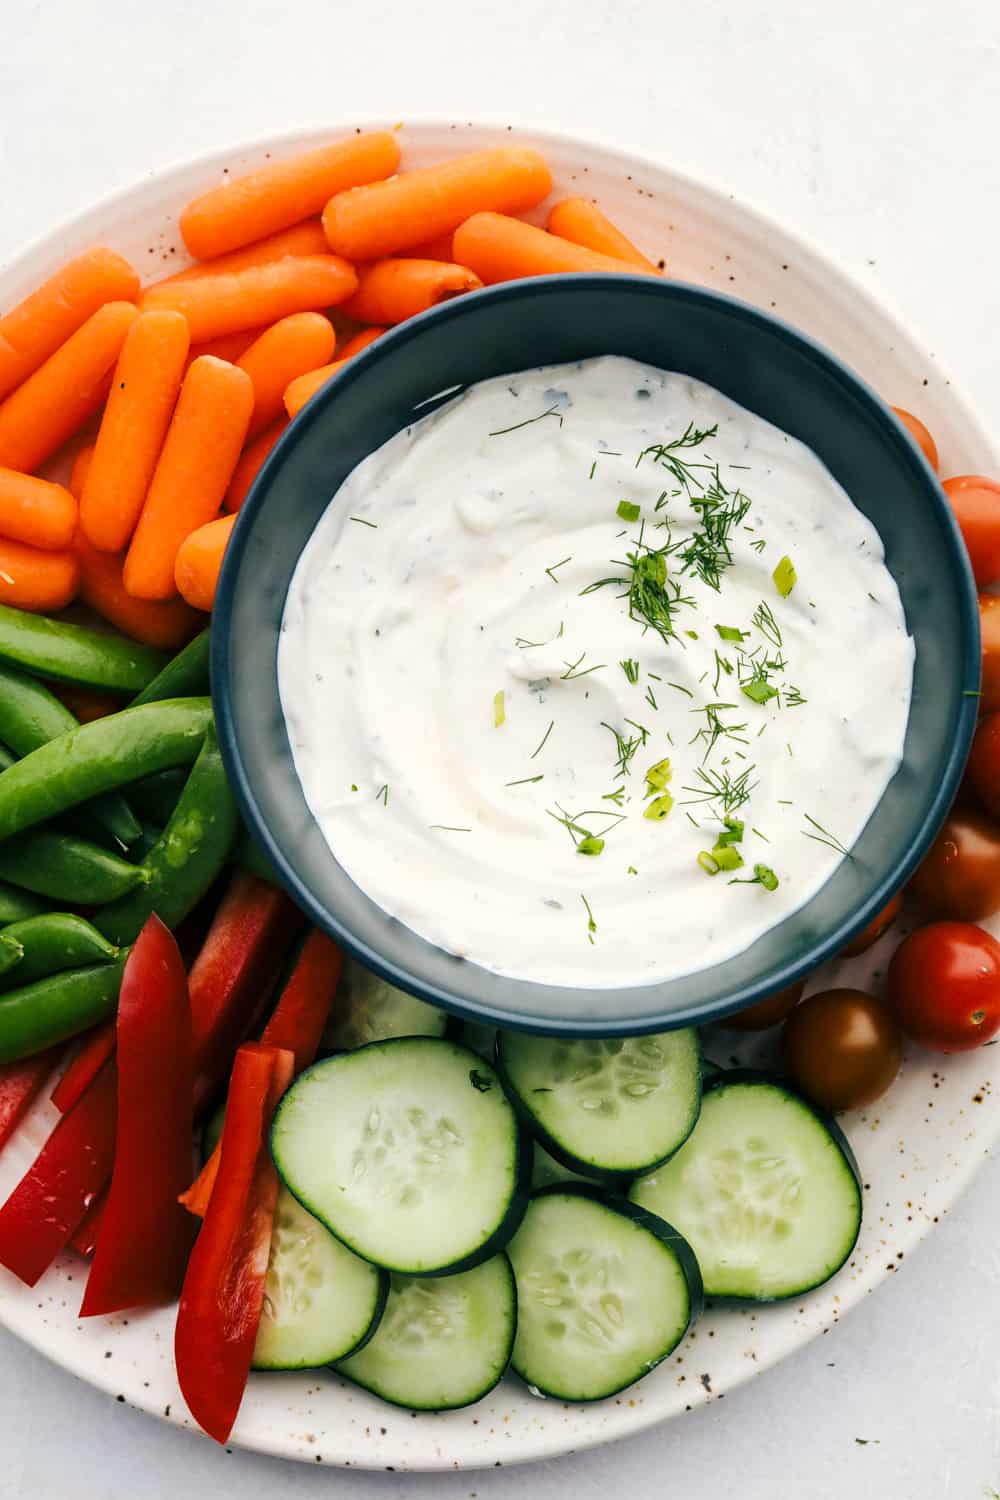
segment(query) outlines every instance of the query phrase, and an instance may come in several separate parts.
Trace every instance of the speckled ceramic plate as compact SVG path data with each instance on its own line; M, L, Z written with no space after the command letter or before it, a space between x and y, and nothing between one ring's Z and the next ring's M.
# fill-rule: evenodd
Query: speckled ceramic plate
M1000 1133L1000 1050L992 1048L944 1061L913 1050L894 1089L873 1109L844 1119L864 1175L866 1218L857 1250L848 1267L826 1287L799 1302L758 1310L710 1310L674 1357L629 1392L587 1408L536 1399L511 1378L475 1408L443 1415L411 1414L386 1406L326 1373L253 1376L232 1438L233 1444L310 1462L373 1468L426 1470L494 1466L556 1455L627 1435L722 1395L832 1326L893 1272L954 1201ZM945 471L1000 470L1000 457L975 417L925 352L867 293L801 241L732 200L661 167L578 141L517 132L517 140L541 147L552 166L557 192L593 195L628 234L680 277L740 296L797 324L850 363L891 401L922 414L936 434ZM190 1422L173 1376L173 1313L78 1321L84 1265L68 1255L32 1290L0 1271L0 1321L58 1363L123 1401L184 1426ZM176 228L177 212L191 195L233 173L343 133L343 127L217 153L158 176L96 208L47 238L0 275L0 305L8 306L70 255L97 241L113 244L153 278L185 262ZM400 128L406 165L428 164L454 152L513 138L497 128L419 124ZM0 1158L0 1193L6 1194L36 1152L55 1116L48 1105L37 1108ZM812 984L877 982L891 939L869 956L820 971ZM767 1041L733 1046L734 1033L718 1032L707 1038L707 1052L717 1060L766 1060Z

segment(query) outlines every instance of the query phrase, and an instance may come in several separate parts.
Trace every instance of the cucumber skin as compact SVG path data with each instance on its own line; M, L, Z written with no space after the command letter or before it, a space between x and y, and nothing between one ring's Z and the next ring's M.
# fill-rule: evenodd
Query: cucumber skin
M701 1097L708 1086L705 1082L705 1062L700 1033L695 1031L699 1063L699 1100L687 1133L667 1156L647 1165L620 1172L599 1168L574 1156L549 1133L525 1103L509 1077L502 1056L502 1030L498 1029L495 1042L493 1064L505 1093L528 1134L534 1139L561 1165L587 1178L611 1194L622 1195L633 1180L654 1170L682 1148L695 1129L700 1115Z
M688 1289L689 1307L687 1324L672 1348L647 1367L641 1376L627 1380L621 1385L592 1398L576 1398L575 1404L589 1404L609 1398L634 1385L679 1347L704 1310L704 1292L700 1268L690 1243L667 1221L616 1193L603 1191L597 1186L569 1182L564 1184L553 1184L535 1192L531 1197L538 1199L558 1195L567 1195L588 1200L613 1211L650 1232L676 1255ZM529 1381L512 1363L511 1367L521 1380L543 1396L565 1402L564 1395L547 1390L534 1379Z
M346 1359L361 1351L374 1336L381 1322L388 1300L390 1288L390 1274L381 1268L376 1268L378 1273L378 1289L372 1318L366 1330L358 1341L351 1349L340 1355L338 1359ZM329 1368L339 1373L337 1362L322 1367L305 1364L270 1364L251 1361L251 1370L261 1372L297 1372L319 1368Z

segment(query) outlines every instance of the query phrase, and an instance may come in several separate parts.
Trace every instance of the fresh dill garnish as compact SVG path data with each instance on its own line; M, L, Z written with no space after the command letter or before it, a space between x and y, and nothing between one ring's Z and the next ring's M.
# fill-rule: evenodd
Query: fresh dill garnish
M766 842L770 842L770 840L758 829L754 826L751 827L751 832L761 839Z
M658 549L651 548L643 542L640 534L637 550L627 553L624 561L613 560L614 565L627 570L625 575L612 575L595 581L580 591L582 596L609 586L620 585L624 592L619 596L628 600L629 617L647 629L653 629L665 640L676 635L674 617L680 607L694 605L693 597L684 594L681 583L668 577L666 558L675 547L669 543Z
M516 431L552 415L558 415L559 425L563 426L563 417L559 412L559 402L535 416L505 428L489 432L488 437L494 437Z
M450 825L429 825L430 829L435 830L464 832L472 832L471 827L466 827Z
M622 786L617 788L611 793L602 795L602 800L608 800L620 808L623 804L625 795L625 788L623 784Z
M637 684L639 673L639 663L637 659L622 659L619 664L625 675L628 682L633 685Z
M616 510L616 515L621 519L629 523L633 523L640 519L641 507L636 503L622 499L618 504Z
M543 737L539 744L531 754L529 758L535 758L540 752L547 740L554 726L555 721L550 721Z
M662 681L662 678L657 674L651 671L650 670L647 674L653 681L660 682Z
M553 582L557 583L558 581L555 577L555 571L563 566L567 563L572 560L572 556L567 557L549 567L544 570Z
M798 687L794 686L790 686L783 689L783 699L785 706L792 707L800 706L808 702L808 701L801 693Z
M702 495L689 497L691 506L699 517L699 526L678 553L685 573L693 572L709 587L718 592L722 574L733 562L730 540L733 529L741 523L750 509L751 501L740 490L730 491L721 480L716 466L712 478Z
M692 691L686 687L676 682L670 682L666 685L684 694L690 698L695 697Z
M522 649L537 648L547 643L544 642L536 642L518 636L515 640L515 647Z
M780 650L783 644L781 631L770 607L765 601L761 601L752 617L752 622L770 644Z
M724 656L720 655L719 651L715 648L714 655L716 667L715 675L713 683L713 692L717 693L719 689L720 675L731 675L734 669L731 661Z
M592 910L586 896L581 893L581 900L585 907L587 913L588 923L587 933L589 942L593 944L594 940L593 934L598 930L596 921L595 921Z
M640 737L640 743L644 746L649 736L649 730L644 726L630 719L626 718L625 723L636 730Z
M544 779L544 773L533 776L510 781L504 784L507 788L523 784L532 784L540 782Z
M778 888L779 881L773 870L763 864L754 864L753 869L753 877L733 878L727 883L732 884L738 884L761 885L767 892L772 892Z
M607 664L596 664L579 671L577 669L585 658L587 651L583 651L574 663L566 662L567 671L560 675L560 680L570 680L587 675L592 672L604 669Z
M557 801L555 805L558 811L554 812L550 809L545 810L549 816L566 828L574 842L578 847L583 840L599 840L603 849L603 839L627 817L623 814L612 814L604 810L586 809L574 814L569 813ZM605 826L596 831L580 822L584 818L600 818L608 820ZM594 853L594 849L585 849L584 853Z
M632 736L627 736L603 720L602 727L606 728L614 737L617 753L615 765L616 774L620 776L626 776L630 774L632 760L640 747L644 744L648 732L644 731Z
M376 800L382 799L383 805L388 806L389 791L388 784L383 784L383 785L376 794Z
M750 665L750 672L741 683L741 692L752 701L762 706L779 696L779 691L769 680L772 665L764 660L755 660Z
M685 810L685 815L692 824L697 828L701 826L698 821L689 811Z
M763 538L754 540L750 544L751 548L759 554L766 548L766 542Z
M746 804L757 784L751 777L755 767L750 766L734 778L728 770L710 770L700 767L694 773L700 785L692 786L685 785L682 789L693 794L689 800L693 803L711 803L714 814L722 821L731 816Z
M377 523L373 523L358 516L351 515L348 519L351 521L364 525L373 529L378 529Z
M678 456L685 451L702 447L707 440L716 436L718 432L717 424L707 429L697 429L693 423L689 423L683 434L667 443L651 445L641 451L636 462L637 468L647 456L652 456L654 463L665 468L680 488L689 495L693 484L700 490L704 488L695 471L712 469L709 463L692 463ZM660 509L667 499L665 492L657 502L656 509Z
M702 759L703 763L709 756L720 738L728 738L739 744L749 744L744 733L747 727L747 723L731 724L727 723L720 717L723 711L736 709L737 705L730 702L710 702L701 709L691 711L705 715L706 723L702 728L698 729L689 743L693 744L700 740L704 742L706 747Z
M802 814L815 832L804 829L800 830L804 836L825 845L846 858L852 858L850 851L841 841L838 837L825 828L816 820L808 814Z
M874 602L878 602L877 598L871 591L867 591L868 593L868 597ZM814 605L811 607L815 607Z
M655 711L659 709L651 686L647 685L645 696L646 700Z

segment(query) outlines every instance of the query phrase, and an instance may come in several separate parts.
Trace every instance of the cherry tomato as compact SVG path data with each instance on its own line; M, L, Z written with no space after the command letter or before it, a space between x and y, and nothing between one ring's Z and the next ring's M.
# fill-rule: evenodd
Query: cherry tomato
M1000 483L982 476L966 475L944 480L943 485L963 535L977 584L988 585L1000 578Z
M938 452L935 441L927 428L916 416L904 409L896 407L892 407L894 414L918 444L931 467L937 472L939 464Z
M842 988L812 994L796 1008L786 1020L782 1035L782 1056L786 1070L804 1094L818 1104L830 1110L857 1108L870 1104L887 1090L899 1071L902 1055L902 1036L895 1021L883 1004L864 991Z
M996 817L1000 817L1000 712L987 715L978 726L974 739L966 774L969 785L987 810Z
M977 921L993 913L1000 905L1000 827L987 817L965 806L956 805L951 811L930 850L914 876L910 888L924 906L935 915L961 921Z
M980 707L982 712L987 713L1000 710L1000 596L979 593L979 603L983 658Z
M864 952L875 944L884 934L902 910L903 898L901 893L897 893L860 933L843 949L843 956L855 956Z
M933 1050L948 1053L973 1049L990 1040L1000 1029L1000 943L980 927L964 922L936 922L914 932L899 946L890 963L888 978L889 1005L904 1033Z
M767 1029L782 1021L799 1002L804 988L804 980L766 997L768 998L725 1018L721 1024L730 1029L745 1031L755 1031Z

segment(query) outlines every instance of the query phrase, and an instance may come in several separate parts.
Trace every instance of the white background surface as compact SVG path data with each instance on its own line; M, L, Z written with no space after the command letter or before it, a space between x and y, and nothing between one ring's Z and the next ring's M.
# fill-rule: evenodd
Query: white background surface
M0 0L0 261L97 198L178 160L230 142L291 128L383 116L475 118L572 132L662 159L765 210L817 241L912 325L993 425L1000 421L1000 7L992 0L841 0L833 7L806 0L504 0L369 0L347 6L335 0L164 0L156 7L123 0ZM214 1500L335 1493L344 1500L586 1500L615 1491L642 1500L666 1493L701 1500L730 1492L748 1500L979 1500L1000 1496L1000 1164L993 1163L907 1267L835 1332L732 1396L630 1442L528 1469L433 1477L331 1473L232 1452L153 1422L80 1385L8 1336L0 1333L0 1496L82 1500L212 1495Z

